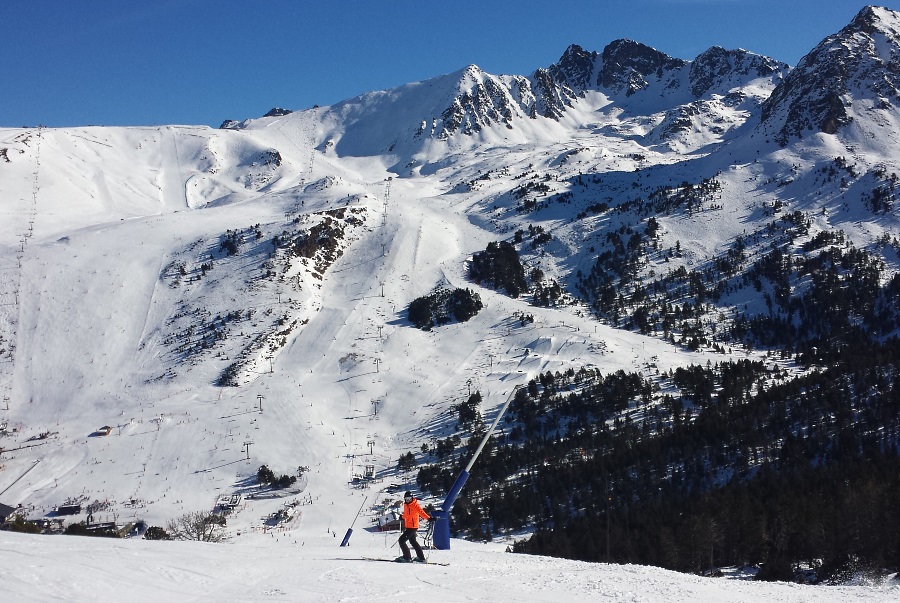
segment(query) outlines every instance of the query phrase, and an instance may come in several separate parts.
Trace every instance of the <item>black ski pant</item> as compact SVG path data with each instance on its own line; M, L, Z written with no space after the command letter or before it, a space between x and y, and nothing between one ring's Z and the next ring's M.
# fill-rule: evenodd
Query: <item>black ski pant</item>
M406 542L410 542L415 550L419 560L424 560L425 557L421 547L417 541L417 528L405 528L398 541L404 558L411 559L411 552Z

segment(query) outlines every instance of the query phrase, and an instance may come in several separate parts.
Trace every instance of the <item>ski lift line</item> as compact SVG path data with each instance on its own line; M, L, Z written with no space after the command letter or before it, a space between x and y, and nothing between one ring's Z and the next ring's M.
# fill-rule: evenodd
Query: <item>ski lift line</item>
M37 197L39 192L40 156L43 126L39 125L37 129L34 157L34 168L32 182L30 204L27 197L23 197L15 213L17 218L27 223L27 231L22 234L19 241L20 247L17 257L17 265L9 280L12 291L4 292L4 296L9 295L13 297L13 302L2 304L13 308L6 315L12 342L16 340L19 321L19 292L22 288L22 262L29 240L33 235L37 209ZM14 367L16 358L15 347L11 346L7 353L8 361ZM12 380L4 379L4 394L12 393ZM6 400L10 397L6 395Z
M18 482L22 479L41 462L42 459L37 459L30 468L29 468L20 476L2 491L0 491L0 495L4 494L9 490Z

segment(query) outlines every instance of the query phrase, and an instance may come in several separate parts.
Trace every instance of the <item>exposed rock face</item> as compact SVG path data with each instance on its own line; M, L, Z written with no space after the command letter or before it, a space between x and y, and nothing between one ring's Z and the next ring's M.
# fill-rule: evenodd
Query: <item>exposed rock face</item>
M582 92L591 88L594 72L599 54L595 51L587 52L577 45L571 45L562 56L557 64L549 68L555 72L555 79L566 82L572 90Z
M761 78L772 80L762 89L773 87L790 68L784 63L743 50L728 50L714 46L691 62L674 58L643 44L624 39L611 42L602 52L588 51L577 45L570 45L555 64L535 70L529 77L489 75L473 64L445 81L455 87L449 91L451 103L432 111L438 118L423 117L412 135L416 141L428 136L446 140L458 134L473 135L497 124L512 130L520 118L559 120L592 90L620 99L632 98L632 111L641 111L640 93L651 94L656 111L665 110L667 115L658 131L661 140L680 132L705 128L708 121L715 120L720 107L734 105L745 100L756 110L762 101L758 90L753 94L742 94L742 87ZM720 97L712 105L694 104L694 100L711 100L714 96ZM715 135L724 131L721 127L713 126Z
M788 71L788 65L770 58L752 53L742 49L730 50L715 46L702 53L690 64L689 77L690 92L698 98L710 91L726 93L730 84L734 81L736 75L742 81L755 78L771 76Z
M537 104L530 114L533 118L539 114L544 117L558 120L572 103L577 96L565 80L565 76L557 69L552 68L546 69L542 68L535 71L532 78Z
M292 113L292 110L276 107L266 113L263 117L278 117L290 114Z
M511 129L513 117L516 113L509 89L497 78L483 72L476 66L472 65L467 68L460 80L459 88L460 92L449 106L441 113L442 125L439 137L446 138L458 132L471 134L479 131L483 128L495 124L502 124Z
M648 86L651 79L661 80L688 63L680 59L673 58L648 46L629 40L612 41L602 52L602 68L597 80L597 84L614 92L624 91L629 96Z

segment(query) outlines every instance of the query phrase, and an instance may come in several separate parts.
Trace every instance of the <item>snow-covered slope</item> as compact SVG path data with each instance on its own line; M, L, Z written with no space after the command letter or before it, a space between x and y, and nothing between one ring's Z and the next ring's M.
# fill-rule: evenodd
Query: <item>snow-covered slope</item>
M207 547L133 542L112 544L60 539L36 544L15 535L2 536L2 561L16 596L80 598L79 572L88 572L102 588L119 587L119 577L101 577L108 557L124 558L119 571L136 572L150 599L168 590L203 598L217 581L236 599L315 592L325 599L382 597L405 592L406 568L357 568L336 545L361 508L355 538L374 556L390 556L393 537L366 531L403 489L415 489L415 473L398 471L398 457L456 432L455 405L480 390L484 416L491 419L516 386L543 372L585 367L659 374L681 366L765 355L738 347L714 353L709 345L692 352L669 341L598 322L573 295L612 233L647 227L637 198L657 199L712 178L718 187L689 210L658 213L659 245L638 268L641 279L710 263L738 237L764 231L774 211L806 211L815 232L839 227L861 248L900 233L894 210L871 216L864 197L897 171L898 111L889 66L897 51L896 14L872 8L804 59L796 70L753 53L712 48L690 63L623 39L596 53L571 46L556 65L527 76L492 76L472 65L453 74L316 108L235 123L218 130L203 127L0 129L0 427L0 503L23 506L29 518L49 516L66 501L93 505L95 519L158 525L185 512L212 509L221 494L254 494L259 465L303 477L284 499L245 499L229 523L230 544ZM497 599L500 575L538 590L526 600L603 597L690 600L799 600L807 594L792 587L709 582L642 568L601 568L571 563L517 561L490 547L459 544L463 554L447 553L453 569L417 568L416 579L442 584L439 599L523 600L513 592ZM521 253L528 271L569 289L557 303L542 308L469 281L467 263L490 242L514 239L530 232ZM800 82L833 52L834 43L867 66L838 91L843 118L796 142L793 114L816 126L824 124L810 100L822 86ZM486 307L471 320L421 332L406 320L409 303L441 286L473 289ZM29 561L17 555L27 545L58 571L58 582L30 578ZM827 590L834 600L896 596L894 590ZM287 524L269 525L286 500L299 510ZM762 299L736 292L731 307L751 307ZM313 568L298 577L291 574L297 564ZM198 578L178 569L200 565ZM79 566L72 557L97 559Z
M0 553L4 562L4 594L11 600L26 602L93 600L104 601L156 602L162 600L249 602L280 600L334 602L353 600L486 601L505 603L548 603L558 601L637 601L687 603L699 601L718 603L757 601L785 603L815 600L824 603L883 602L895 600L900 588L895 584L819 588L789 584L716 579L680 574L646 566L596 564L504 553L502 546L460 542L450 551L432 551L431 560L450 565L416 565L370 562L360 557L387 558L391 539L380 535L355 535L349 549L311 544L295 534L258 537L239 545L122 541L78 537L37 539L16 534L0 533Z

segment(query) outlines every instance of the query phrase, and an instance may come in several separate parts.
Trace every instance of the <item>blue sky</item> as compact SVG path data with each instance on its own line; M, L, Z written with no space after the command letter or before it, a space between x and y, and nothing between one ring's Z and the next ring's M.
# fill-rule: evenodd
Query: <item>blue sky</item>
M794 64L825 37L844 27L867 2L852 0L525 0L510 2L490 0L270 0L263 2L228 0L3 0L0 10L0 126L33 126L199 124L217 126L224 120L260 116L274 106L297 109L330 104L372 90L380 90L449 73L473 63L493 74L526 74L555 62L570 43L598 52L612 40L629 37L676 57L689 60L712 45L746 49ZM900 0L883 0L876 4L900 11Z

